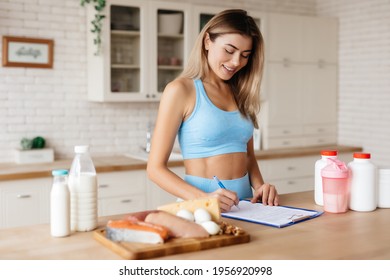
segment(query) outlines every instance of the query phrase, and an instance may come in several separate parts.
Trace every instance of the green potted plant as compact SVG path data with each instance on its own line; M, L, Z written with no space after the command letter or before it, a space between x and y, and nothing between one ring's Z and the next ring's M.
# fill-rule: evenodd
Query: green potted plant
M103 26L102 22L105 17L105 15L103 15L103 11L107 2L104 0L80 0L80 3L83 7L87 4L91 4L93 5L96 12L94 18L91 22L92 26L91 32L95 34L94 43L96 46L96 50L95 55L99 55L100 53L102 40L101 42L102 24Z

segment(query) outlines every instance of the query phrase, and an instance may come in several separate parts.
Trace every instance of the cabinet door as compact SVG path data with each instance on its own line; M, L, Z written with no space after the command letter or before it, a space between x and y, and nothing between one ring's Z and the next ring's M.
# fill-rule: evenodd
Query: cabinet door
M304 124L337 124L337 66L328 64L321 65L313 64L301 65L304 79L303 88L303 98L302 100L304 109L303 112L303 116Z
M327 63L336 64L338 59L338 23L337 19L332 18L316 17L304 17L303 20L303 33L303 61L307 62L322 63Z
M43 178L41 179L20 180L10 181L5 181L0 183L0 205L1 227L15 227L49 222L49 214L50 216L49 206L50 200L49 200L51 185L52 183L51 178Z
M98 174L98 199L99 197L98 206L98 216L104 216L127 213L144 210L146 209L146 179L144 170L135 170L133 171L124 171L101 173Z
M155 183L148 179L148 208L151 209L155 209L159 206L170 203L176 202L177 198L164 190L157 185ZM182 178L184 178L184 176L185 172L184 167L174 167L170 168L173 172Z
M269 13L267 16L267 31L268 29L267 36L268 45L267 52L267 61L279 61L296 62L302 60L302 49L303 27L302 16Z
M130 0L107 0L102 30L102 47L100 55L95 55L95 50L94 39L95 33L88 32L88 96L91 101L141 101L150 99L148 84L150 80L148 74L150 69L148 57L149 53L148 37L148 3L144 1ZM92 21L95 15L95 10L92 8L88 10L88 22Z
M258 163L264 180L275 185L279 194L312 190L314 185L314 167L315 163L318 158L317 156L306 156L302 157L297 157L277 159L259 160Z
M106 216L122 214L130 213L135 212L142 211L146 209L146 203L145 194L139 195L130 195L118 197L112 197L104 199L99 200L99 216Z
M193 17L192 22L193 22L192 27L192 31L194 35L192 38L192 40L191 44L193 45L194 44L197 37L197 36L208 21L216 14L226 9L226 7L208 6L204 6L198 5L200 6L194 6L192 10Z
M297 64L268 63L268 98L267 102L268 108L268 122L269 126L302 125L302 101L301 93L302 85L301 68Z
M152 95L160 96L164 89L167 83L175 79L182 71L190 51L189 38L191 30L190 9L188 4L172 2L154 2L150 2L149 31L150 37L149 37L151 49L149 53L151 61L149 62L152 67L148 77L150 84L150 91Z

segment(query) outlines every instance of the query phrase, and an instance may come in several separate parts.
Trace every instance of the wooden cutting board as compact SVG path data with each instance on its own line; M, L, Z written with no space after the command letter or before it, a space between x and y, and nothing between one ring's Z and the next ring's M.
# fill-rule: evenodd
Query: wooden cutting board
M228 235L218 235L205 238L173 238L162 244L149 244L141 243L119 242L112 241L105 236L105 228L94 230L94 238L102 244L115 252L125 259L147 259L170 255L191 252L216 248L250 242L250 235L246 233L238 236Z

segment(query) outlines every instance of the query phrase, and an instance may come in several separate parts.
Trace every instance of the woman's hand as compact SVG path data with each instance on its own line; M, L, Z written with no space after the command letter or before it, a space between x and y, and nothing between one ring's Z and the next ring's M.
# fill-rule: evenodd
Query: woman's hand
M263 205L277 206L279 203L279 197L276 189L275 186L267 183L266 183L257 188L255 188L254 196L251 200L252 203L257 203L255 202L261 201Z
M221 211L222 212L229 212L231 208L239 203L238 195L234 192L226 189L219 189L211 193L209 193L209 196L215 197L218 199Z

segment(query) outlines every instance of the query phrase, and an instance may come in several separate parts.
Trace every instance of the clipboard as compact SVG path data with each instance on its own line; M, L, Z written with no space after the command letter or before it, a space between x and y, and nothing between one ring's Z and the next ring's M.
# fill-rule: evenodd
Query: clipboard
M308 220L318 217L323 214L323 212L314 210L307 209L288 206L268 206L261 203L252 203L247 200L241 200L239 204L238 203L239 208L233 207L230 212L222 213L221 215L226 218L230 218L249 222L261 224L274 227L281 228L289 226Z

